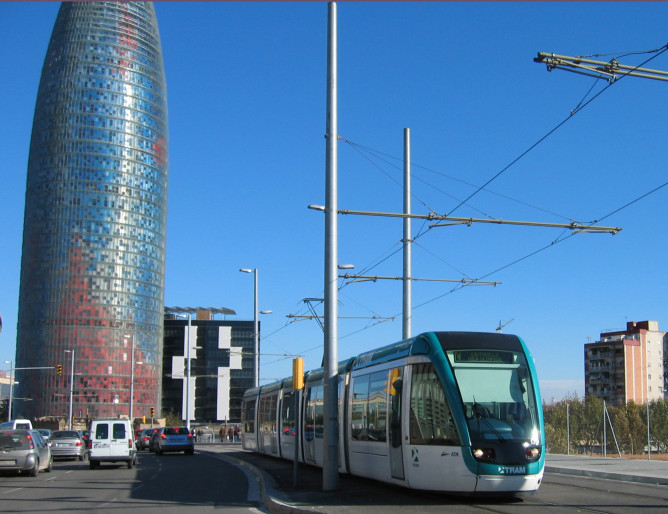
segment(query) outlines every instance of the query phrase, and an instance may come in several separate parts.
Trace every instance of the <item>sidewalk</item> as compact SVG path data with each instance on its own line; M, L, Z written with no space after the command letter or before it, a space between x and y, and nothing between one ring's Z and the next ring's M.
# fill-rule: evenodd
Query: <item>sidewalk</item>
M338 514L353 512L375 514L385 507L403 507L417 511L425 505L455 505L458 500L436 493L422 492L418 495L413 491L367 479L340 474L338 491L326 492L322 490L322 472L319 468L302 464L298 467L298 486L294 486L294 466L293 462L244 451L239 443L217 443L213 444L196 444L197 451L209 453L249 470L256 478L264 506L271 512L283 514L299 512L310 513L316 512ZM556 473L652 484L668 485L668 462L559 455L547 454L545 474Z
M557 473L601 478L631 482L664 485L668 485L668 461L627 459L594 457L566 455L547 454L545 473Z

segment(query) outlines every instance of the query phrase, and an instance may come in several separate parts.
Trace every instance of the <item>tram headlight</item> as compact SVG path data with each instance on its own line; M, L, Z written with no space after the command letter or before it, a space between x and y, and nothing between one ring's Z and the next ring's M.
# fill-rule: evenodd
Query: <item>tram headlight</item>
M477 448L472 451L473 456L476 460L485 461L492 461L496 458L494 448Z
M531 461L536 460L540 457L541 453L541 449L538 447L526 447L525 450L525 456L527 460Z

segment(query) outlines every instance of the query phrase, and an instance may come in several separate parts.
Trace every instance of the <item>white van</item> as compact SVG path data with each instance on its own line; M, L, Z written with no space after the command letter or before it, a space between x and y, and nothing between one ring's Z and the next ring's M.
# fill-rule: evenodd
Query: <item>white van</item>
M136 456L133 433L131 423L129 419L110 418L100 418L92 421L90 425L90 436L88 454L89 463L91 470L99 467L101 462L126 462L130 470L136 463Z
M32 430L33 428L30 420L22 419L14 419L16 420L11 420L0 424L0 429L9 429L14 430L19 429L28 430Z

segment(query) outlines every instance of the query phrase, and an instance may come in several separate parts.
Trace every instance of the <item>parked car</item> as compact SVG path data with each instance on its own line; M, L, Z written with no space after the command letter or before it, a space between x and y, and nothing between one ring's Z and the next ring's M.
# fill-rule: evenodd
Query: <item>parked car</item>
M43 438L37 430L0 430L0 469L5 470L14 470L20 472L25 472L34 477L42 470L49 472L52 470L53 458L50 445Z
M99 467L101 462L126 462L129 470L135 465L137 460L133 433L130 420L117 418L100 418L92 421L90 425L91 439L89 443L88 456L91 470Z
M45 441L49 442L48 441L52 433L52 430L50 429L42 428L38 428L37 431L41 434Z
M156 455L168 452L178 452L182 451L186 454L190 455L194 455L194 443L192 433L185 427L166 427L161 429L155 443L155 451Z
M54 458L74 458L83 461L86 454L86 447L78 431L74 430L58 430L53 432L50 439L51 445L51 450Z

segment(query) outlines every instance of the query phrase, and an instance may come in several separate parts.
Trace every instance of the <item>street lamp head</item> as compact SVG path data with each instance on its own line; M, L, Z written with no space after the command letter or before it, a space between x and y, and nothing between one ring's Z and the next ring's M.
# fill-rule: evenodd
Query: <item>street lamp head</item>
M270 314L274 312L271 310L265 310L258 312L261 314Z
M342 270L345 269L353 269L356 267L352 264L339 264L337 268Z
M308 205L308 207L309 209L322 211L324 212L326 210L325 206L323 206L315 204L312 204Z
M253 273L254 271L254 270L246 268L242 268L238 270L241 272L248 273Z

